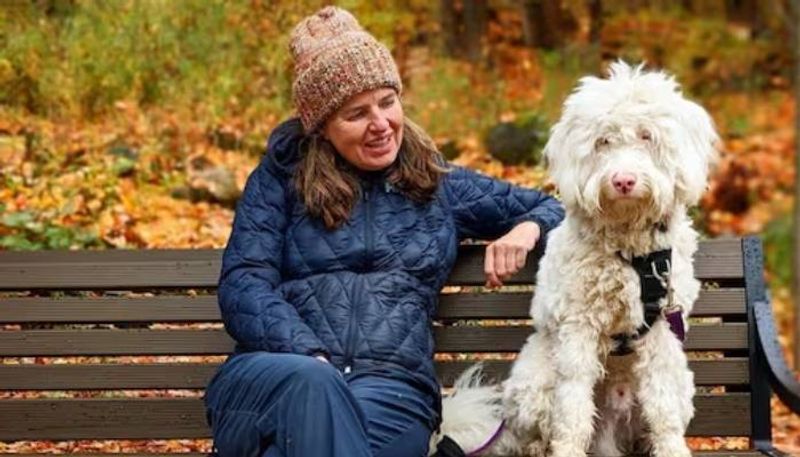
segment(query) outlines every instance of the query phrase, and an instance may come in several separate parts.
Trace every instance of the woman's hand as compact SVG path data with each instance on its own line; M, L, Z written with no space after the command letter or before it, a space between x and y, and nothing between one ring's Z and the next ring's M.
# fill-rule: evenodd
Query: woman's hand
M535 246L541 234L541 228L535 222L523 222L511 229L507 234L488 245L486 251L484 270L487 278L486 287L502 287L503 282L519 271L525 264L527 255Z
M329 359L323 354L321 353L315 353L311 355L318 360L325 363L330 363Z

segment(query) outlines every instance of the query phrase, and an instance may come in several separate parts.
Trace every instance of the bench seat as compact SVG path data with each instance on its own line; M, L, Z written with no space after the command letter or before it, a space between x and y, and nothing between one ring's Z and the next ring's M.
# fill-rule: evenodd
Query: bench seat
M234 344L222 327L215 292L221 258L220 250L166 250L148 251L0 252L0 393L25 390L37 399L0 399L0 440L159 439L209 438L201 397L203 388ZM698 389L695 404L697 412L686 436L749 438L750 451L701 451L695 455L737 456L784 455L772 447L769 398L773 389L792 410L800 411L800 389L781 357L764 283L761 244L757 237L705 240L695 258L696 275L705 284L692 316L693 323L685 345ZM500 292L483 290L483 245L462 245L458 262L442 294L434 328L437 350L437 371L445 387L479 355L490 378L502 380L532 327L528 314L537 257ZM126 454L130 456L201 456L196 453L168 454ZM185 358L160 362L162 356Z

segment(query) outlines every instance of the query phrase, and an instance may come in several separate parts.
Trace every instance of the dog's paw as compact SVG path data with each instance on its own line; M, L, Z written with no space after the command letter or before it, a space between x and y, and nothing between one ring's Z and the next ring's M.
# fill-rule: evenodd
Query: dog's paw
M587 453L585 449L577 443L571 442L564 442L554 441L551 445L552 448L551 457L587 457Z
M653 457L691 457L692 454L685 442L685 441L682 437L677 439L660 440L653 443L652 452Z
M547 453L547 449L545 443L540 441L532 443L525 447L525 457L546 457Z

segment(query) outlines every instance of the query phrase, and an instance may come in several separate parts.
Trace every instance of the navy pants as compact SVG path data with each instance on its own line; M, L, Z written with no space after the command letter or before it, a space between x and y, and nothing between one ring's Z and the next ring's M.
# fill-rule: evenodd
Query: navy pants
M401 380L362 374L342 374L331 365L308 356L254 352L235 355L226 361L209 384L205 398L208 418L213 432L215 449L221 457L422 457L427 456L432 408L430 398Z

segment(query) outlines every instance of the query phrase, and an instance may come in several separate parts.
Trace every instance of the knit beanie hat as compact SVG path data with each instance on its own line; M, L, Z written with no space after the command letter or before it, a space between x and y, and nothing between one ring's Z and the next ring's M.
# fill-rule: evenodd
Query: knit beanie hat
M290 48L294 61L293 99L306 133L316 130L339 108L351 97L365 91L383 87L390 87L401 93L402 85L396 65L388 49L362 28L350 13L338 7L328 6L301 21L292 32Z

